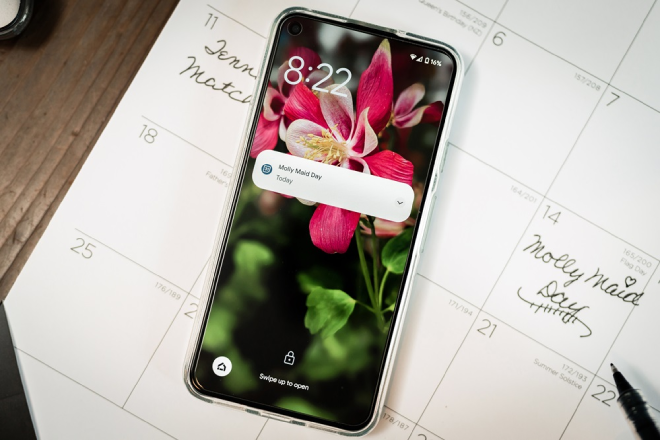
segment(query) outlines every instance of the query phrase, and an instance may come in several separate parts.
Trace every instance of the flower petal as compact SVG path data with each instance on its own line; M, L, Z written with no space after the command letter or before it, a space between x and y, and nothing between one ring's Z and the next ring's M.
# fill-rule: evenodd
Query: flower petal
M323 127L311 121L304 119L298 119L289 126L286 133L286 142L287 148L291 154L300 157L304 157L306 152L310 150L303 141L307 139L309 134L317 136L322 136Z
M327 253L345 253L349 246L354 232L358 224L360 218L360 214L355 212L322 204L320 204L316 209L310 221L309 229L312 241L315 246Z
M402 116L410 113L423 97L425 93L425 87L420 83L415 83L410 86L401 92L394 106L394 113L395 117Z
M412 181L414 168L413 164L398 154L389 150L385 150L364 158L368 165L372 175L374 175L407 184L412 186Z
M322 92L319 95L319 100L322 113L328 126L333 132L338 140L343 141L348 140L354 127L354 114L352 96L349 90L344 85L336 90L336 93ZM325 89L333 92L336 86L332 85Z
M313 92L302 83L294 87L284 107L284 114L292 121L299 119L305 119L327 127L320 105L319 100Z
M439 101L433 102L435 103L420 107L407 114L395 116L392 122L395 127L404 128L412 127L420 123L434 123L441 120L443 112L443 103Z
M442 118L444 105L441 101L436 101L427 106L422 117L421 123L425 123L436 122Z
M321 63L321 59L319 55L311 49L304 47L298 47L290 52L288 60L281 65L278 71L278 84L281 92L286 98L291 92L293 87L290 83L286 82L285 75L286 71L291 68L288 61L294 56L300 56L303 60L304 64L300 70L303 76L308 73L310 65L314 70ZM294 60L293 64L297 70L298 68L299 60ZM294 80L294 73L290 73L290 79Z
M268 86L263 106L263 115L267 120L271 121L275 121L280 119L282 114L285 103L285 98L281 93L271 86Z
M282 141L286 141L286 135L287 125L285 121L285 118L284 117L280 119L279 130L279 136Z
M380 44L372 59L370 66L364 72L361 76L358 87L357 96L357 115L361 114L363 110L369 108L369 123L377 134L385 128L390 118L392 110L393 90L393 80L392 75L390 46L389 41L385 39Z
M371 174L368 165L363 158L357 156L353 156L346 160L341 163L340 166L347 169L368 174Z
M251 158L256 158L259 153L265 150L272 150L277 143L278 137L278 128L281 122L277 121L270 121L264 117L263 113L260 115L250 154Z
M406 114L398 115L393 119L392 123L395 127L400 128L405 128L412 127L420 123L422 119L424 112L428 106L423 106Z
M378 138L376 133L369 123L368 113L369 115L371 109L367 108L360 114L355 131L347 144L351 149L355 156L363 157L369 154L378 147Z

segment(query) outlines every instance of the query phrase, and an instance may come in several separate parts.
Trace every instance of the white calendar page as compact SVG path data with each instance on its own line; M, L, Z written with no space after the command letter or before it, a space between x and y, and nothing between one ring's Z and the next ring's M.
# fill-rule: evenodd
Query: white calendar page
M306 6L436 38L458 47L468 67L430 231L420 266L382 420L369 439L572 439L633 438L618 408L609 363L614 362L645 395L660 419L660 352L658 346L660 298L660 198L660 80L660 9L655 0L602 1L590 0L316 0ZM280 10L297 2L244 0L181 1L116 111L8 297L6 307L37 432L41 438L138 438L298 440L332 438L328 434L210 405L189 396L182 379L184 357L240 133L270 23Z

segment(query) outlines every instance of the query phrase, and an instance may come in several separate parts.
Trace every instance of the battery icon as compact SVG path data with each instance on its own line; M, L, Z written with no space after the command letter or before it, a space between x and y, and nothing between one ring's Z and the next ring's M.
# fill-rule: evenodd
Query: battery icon
M428 57L418 56L415 61L421 63L430 64L436 66L441 66L441 61L433 59L432 59ZM410 58L413 58L412 54Z

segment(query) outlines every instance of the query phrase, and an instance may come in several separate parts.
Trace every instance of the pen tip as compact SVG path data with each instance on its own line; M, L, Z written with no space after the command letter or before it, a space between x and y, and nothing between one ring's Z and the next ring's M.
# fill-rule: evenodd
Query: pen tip
M613 363L610 363L611 368L612 372L613 373L617 373L618 371L618 370L614 365Z

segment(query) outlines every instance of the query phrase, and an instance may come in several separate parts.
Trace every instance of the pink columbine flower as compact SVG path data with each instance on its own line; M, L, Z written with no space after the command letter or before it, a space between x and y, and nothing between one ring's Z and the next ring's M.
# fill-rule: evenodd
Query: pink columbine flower
M280 66L278 71L277 88L269 84L266 93L262 110L259 119L254 140L251 151L251 157L254 158L262 151L267 150L271 150L277 145L278 135L283 141L285 138L286 127L289 123L284 116L284 107L293 87L285 81L284 76L287 69L289 69L288 60ZM294 56L299 56L303 59L305 66L312 66L314 69L310 75L311 79L320 72L315 68L320 64L321 60L317 53L307 48L301 47L295 49L290 55L289 59Z
M425 93L425 87L420 83L415 83L410 86L401 92L395 103L392 120L392 124L398 128L407 128L412 127L422 122L436 122L440 120L442 116L443 108L442 102L438 101L432 103L418 108L414 108L422 99Z
M393 87L390 49L388 40L383 40L376 52L369 67L361 76L357 93L357 111L354 111L352 95L346 87L331 86L316 96L303 84L296 85L284 107L284 114L293 121L286 131L286 144L290 153L297 156L402 182L412 185L413 164L392 151L378 151L378 133L386 127L392 112L392 91ZM319 203L310 221L310 235L315 246L328 253L343 253L347 250L361 214Z

